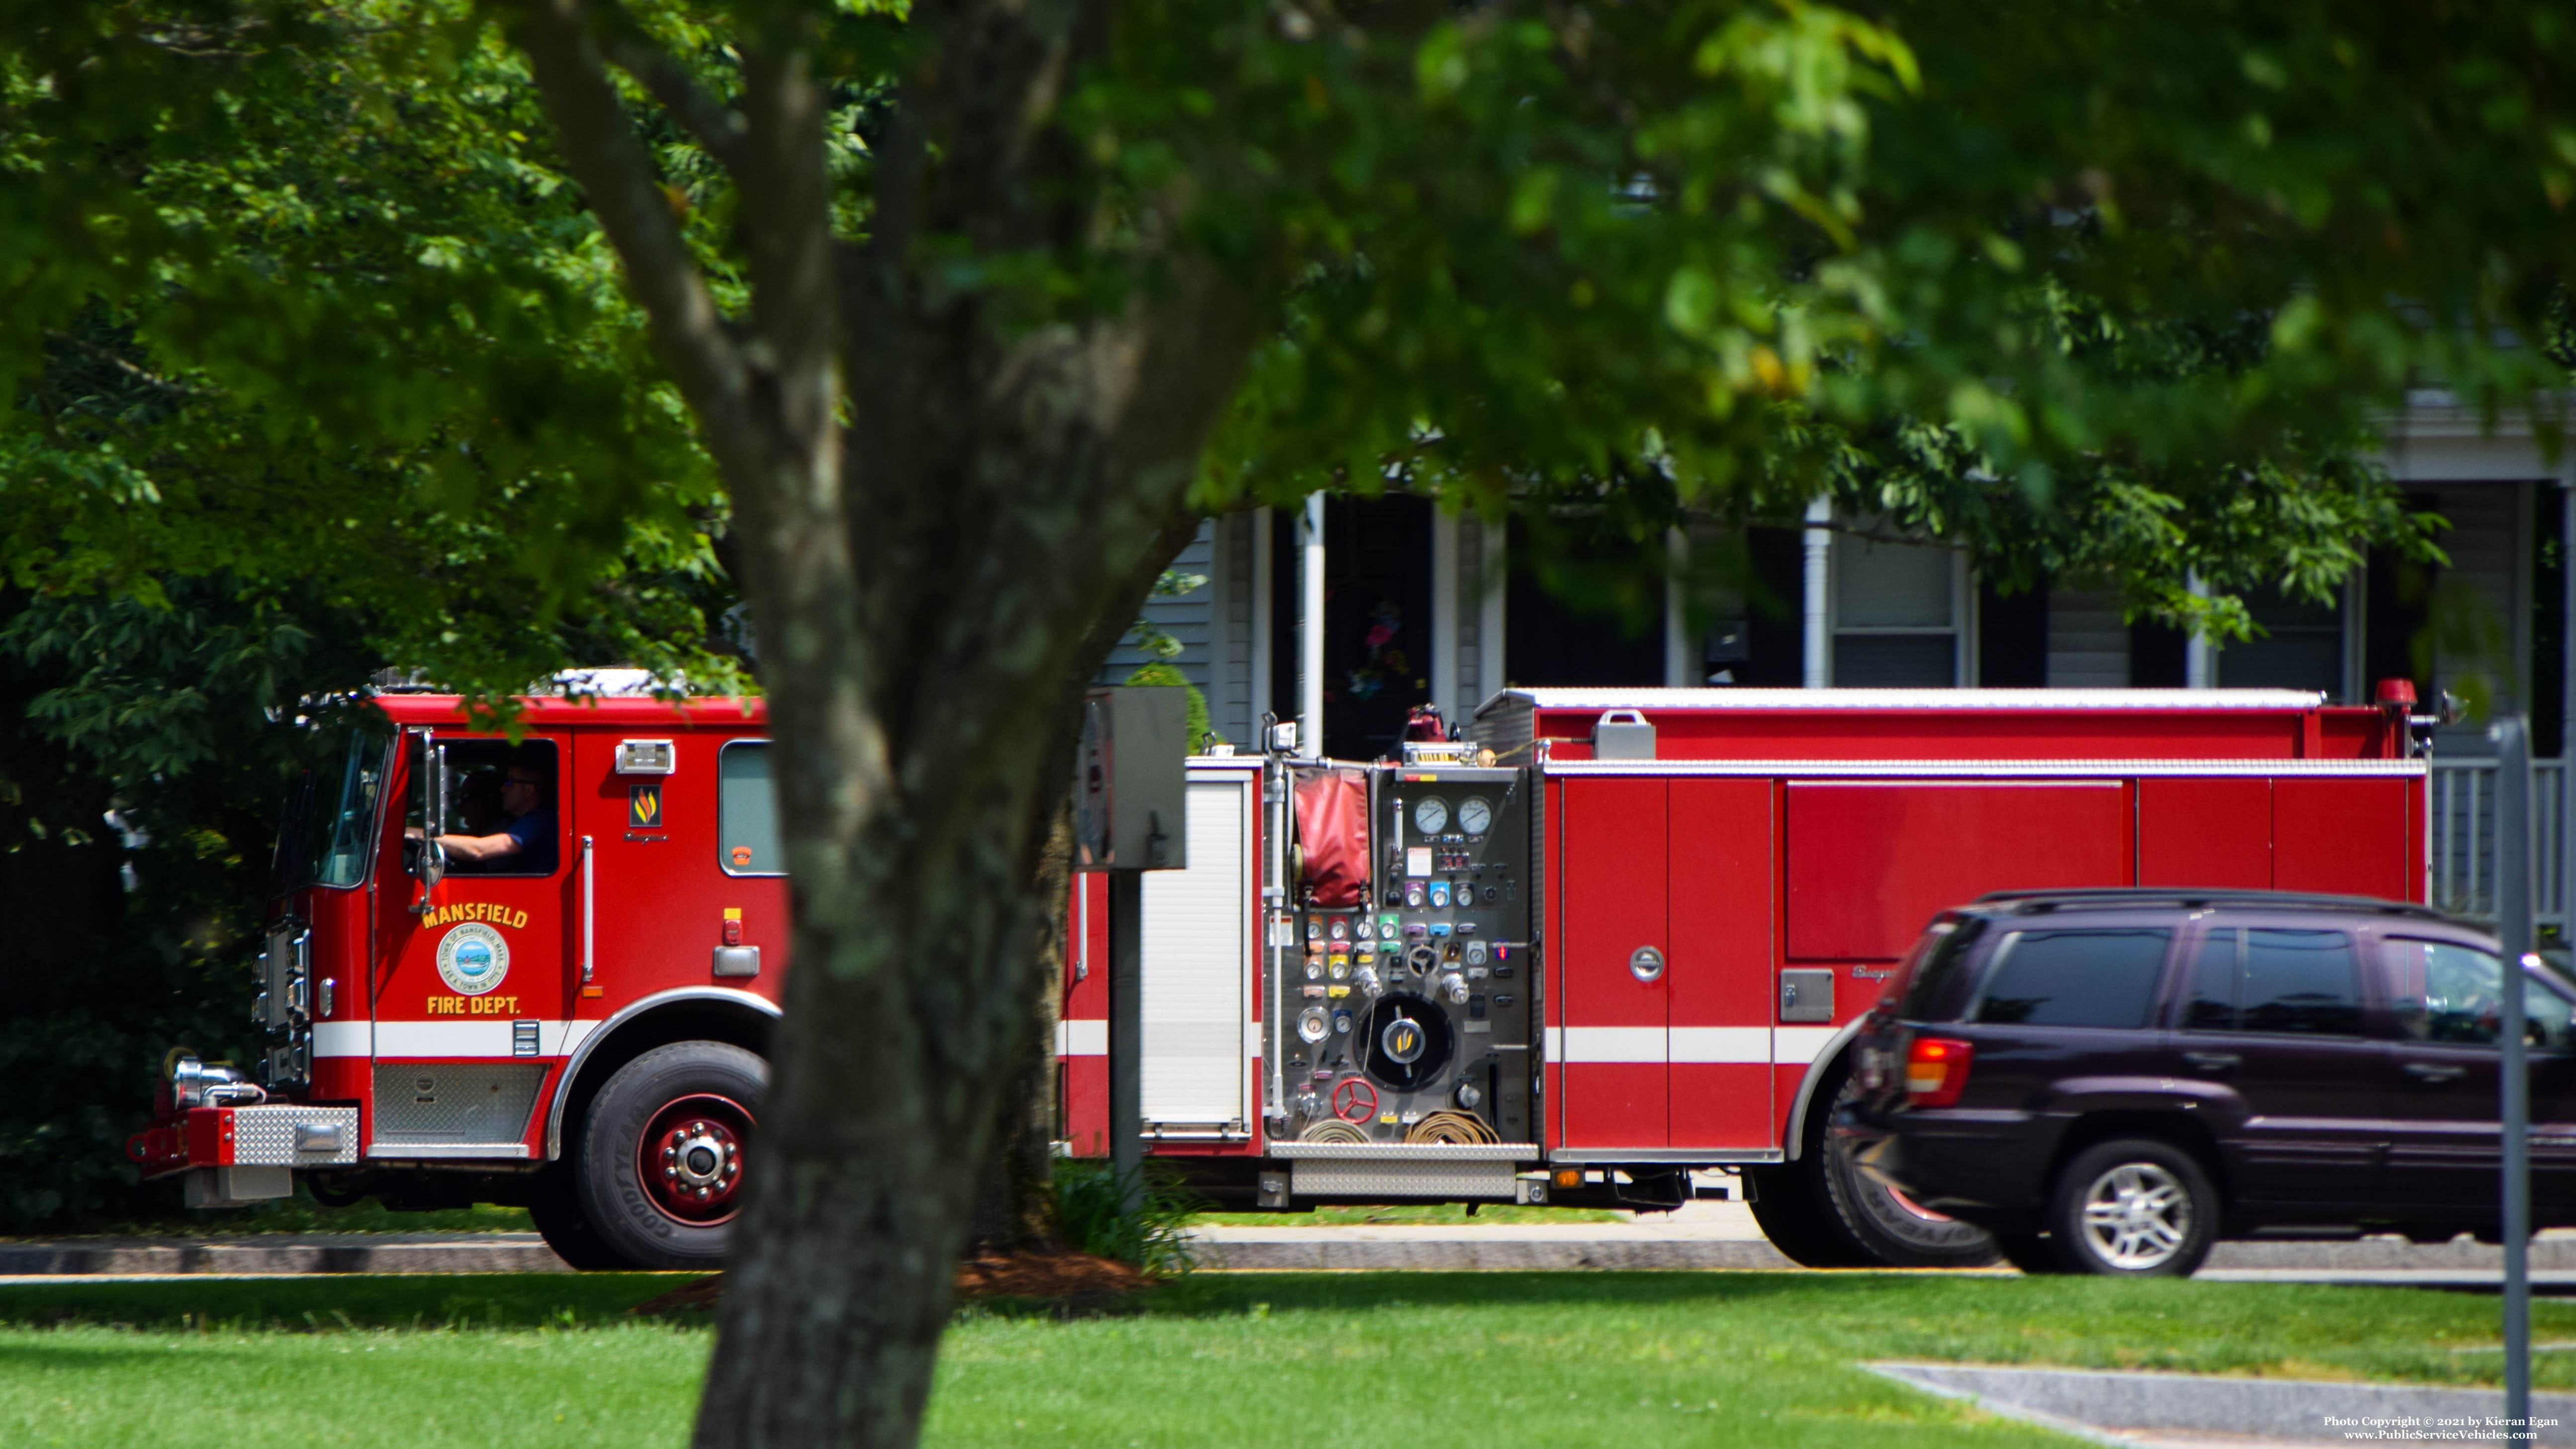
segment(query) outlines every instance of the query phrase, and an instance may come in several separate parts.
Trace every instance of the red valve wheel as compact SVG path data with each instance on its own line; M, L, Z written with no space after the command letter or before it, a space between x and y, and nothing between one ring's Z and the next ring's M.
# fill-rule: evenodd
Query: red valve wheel
M1378 1108L1378 1096L1373 1086L1360 1077L1348 1077L1337 1083L1330 1094L1330 1103L1336 1116L1342 1120L1355 1123L1364 1122L1375 1116Z

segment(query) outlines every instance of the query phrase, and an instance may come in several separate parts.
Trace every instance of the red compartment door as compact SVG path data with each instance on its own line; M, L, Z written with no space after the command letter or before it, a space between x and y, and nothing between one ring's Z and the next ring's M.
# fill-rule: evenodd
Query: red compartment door
M2410 881L2421 881L2421 857L2409 863L2411 839L2408 791L2422 789L2416 781L2400 778L2304 778L2284 776L2273 781L2274 886L2283 890L2360 894L2398 900L2420 900L2420 888L2410 888Z
M2272 781L2265 778L2149 778L2138 781L2138 885L2146 886L2209 887L2268 889L2273 885Z
M1668 1146L1666 1038L1670 968L1643 980L1630 966L1639 948L1651 948L1670 961L1667 878L1667 784L1660 778L1575 777L1564 780L1554 803L1558 849L1557 1007L1550 1045L1560 1067L1558 1113L1563 1148L1664 1148Z
M1773 1147L1771 1046L1776 912L1774 786L1769 779L1675 778L1669 785L1668 1032L1670 1144L1677 1148L1754 1149Z
M1993 890L2134 885L2134 818L2129 782L2118 780L2033 783L1901 780L1897 781L1797 781L1787 785L1787 955L1791 960L1829 962L1894 961L1903 955L1935 913Z

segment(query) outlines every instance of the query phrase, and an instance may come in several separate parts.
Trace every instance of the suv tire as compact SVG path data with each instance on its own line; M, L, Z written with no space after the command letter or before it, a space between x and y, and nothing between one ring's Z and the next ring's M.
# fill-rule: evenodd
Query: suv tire
M580 1212L602 1245L617 1258L635 1268L707 1272L721 1269L740 1202L748 1150L769 1079L769 1067L761 1057L740 1047L709 1041L687 1041L650 1050L617 1070L594 1099L582 1130L575 1175Z
M2166 1141L2140 1138L2103 1141L2076 1154L2060 1171L2048 1208L2049 1246L2065 1271L2096 1276L2141 1277L2188 1277L2203 1264L2212 1246L2219 1219L2219 1201L2206 1172L2194 1155Z
M1859 1092L1849 1081L1847 1065L1836 1064L1817 1086L1801 1136L1798 1159L1747 1172L1754 1182L1753 1216L1775 1248L1800 1265L1813 1268L1956 1266L1981 1266L1995 1261L1994 1240L1982 1230L1948 1219L1928 1219L1860 1172L1826 1129L1834 1113Z
M1922 1208L1891 1187L1867 1175L1838 1135L1822 1129L1863 1093L1846 1072L1822 1085L1835 1087L1830 1112L1815 1125L1817 1139L1803 1160L1816 1175L1822 1199L1831 1210L1833 1222L1870 1265L1905 1267L1974 1267L1990 1265L1998 1259L1995 1237L1981 1228Z

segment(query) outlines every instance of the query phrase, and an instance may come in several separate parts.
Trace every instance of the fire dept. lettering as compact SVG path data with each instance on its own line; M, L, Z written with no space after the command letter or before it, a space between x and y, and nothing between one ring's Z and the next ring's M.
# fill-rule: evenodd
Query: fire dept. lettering
M433 929L457 922L482 922L523 930L529 922L528 911L510 909L491 902L459 902L433 908L423 918L424 927Z
M478 997L433 995L426 999L424 1015L515 1016L519 1014L519 998L515 996L482 996Z

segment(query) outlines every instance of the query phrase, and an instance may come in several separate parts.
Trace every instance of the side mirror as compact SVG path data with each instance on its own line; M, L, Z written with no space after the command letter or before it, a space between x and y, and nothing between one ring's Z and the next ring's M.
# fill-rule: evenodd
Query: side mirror
M418 840L405 842L406 867L422 884L421 898L412 908L416 913L428 910L429 892L444 878L448 861L439 838L446 819L446 786L443 757L431 730L423 729L411 732L417 750L412 757L415 770L422 835Z

